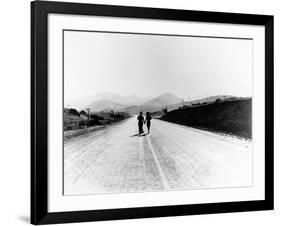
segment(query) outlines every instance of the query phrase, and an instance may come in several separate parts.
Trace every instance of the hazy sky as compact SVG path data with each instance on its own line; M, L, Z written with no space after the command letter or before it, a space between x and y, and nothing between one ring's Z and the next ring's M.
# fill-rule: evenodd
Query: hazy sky
M252 40L247 40L212 38L185 37L153 35L127 34L88 32L64 31L64 95L66 104L70 101L90 96L97 93L110 92L125 96L129 95L148 96L157 96L165 92L169 92L183 98L193 98L214 95L226 94L240 96L252 96Z

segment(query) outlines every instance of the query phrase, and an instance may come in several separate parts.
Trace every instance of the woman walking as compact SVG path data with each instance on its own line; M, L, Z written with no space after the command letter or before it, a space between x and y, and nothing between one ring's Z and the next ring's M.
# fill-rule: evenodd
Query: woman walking
M139 134L142 134L144 132L143 129L143 125L145 122L143 115L142 117L142 112L140 112L139 116L137 118L138 122Z
M150 116L150 112L146 112L146 120L145 121L147 126L148 132L149 133L150 133L151 119L153 118Z

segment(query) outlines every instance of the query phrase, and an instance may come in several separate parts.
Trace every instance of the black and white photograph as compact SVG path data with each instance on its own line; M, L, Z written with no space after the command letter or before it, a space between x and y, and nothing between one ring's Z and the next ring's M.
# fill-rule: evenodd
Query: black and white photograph
M273 29L274 15L252 14L246 11L230 12L223 10L219 12L179 8L170 3L170 7L136 6L62 2L34 1L31 5L31 59L30 140L31 152L30 159L31 224L68 223L94 221L135 219L267 210L274 210L274 126L274 81ZM11 165L20 170L16 162ZM154 221L162 225L163 219Z
M172 191L219 188L223 189L253 186L252 114L253 50L253 40L249 38L197 36L170 34L133 33L90 30L64 30L63 31L63 181L63 196L121 193Z

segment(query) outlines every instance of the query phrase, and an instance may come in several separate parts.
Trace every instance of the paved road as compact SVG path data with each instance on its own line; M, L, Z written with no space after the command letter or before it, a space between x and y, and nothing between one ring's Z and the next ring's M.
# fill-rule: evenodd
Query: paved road
M71 139L65 143L64 158L64 195L71 195L105 193L133 192L152 191L198 189L250 186L252 185L252 147L251 142L245 140L170 123L155 119L152 120L151 133L137 136L137 121L135 116L118 124Z

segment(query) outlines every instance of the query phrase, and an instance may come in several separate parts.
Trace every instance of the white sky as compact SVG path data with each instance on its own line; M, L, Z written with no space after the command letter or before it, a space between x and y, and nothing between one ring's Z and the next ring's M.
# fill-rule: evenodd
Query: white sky
M65 103L78 99L105 92L115 93L124 96L130 95L145 96L158 96L167 91L183 98L193 98L216 95L252 96L252 40L247 40L212 38L186 37L151 35L106 33L90 32L64 31L64 93Z

